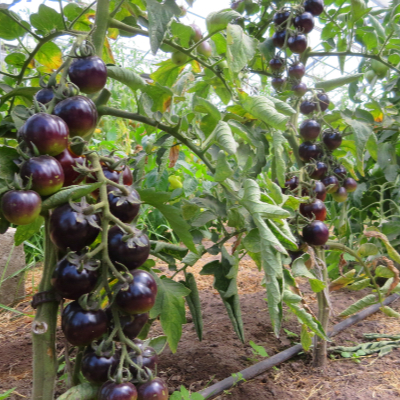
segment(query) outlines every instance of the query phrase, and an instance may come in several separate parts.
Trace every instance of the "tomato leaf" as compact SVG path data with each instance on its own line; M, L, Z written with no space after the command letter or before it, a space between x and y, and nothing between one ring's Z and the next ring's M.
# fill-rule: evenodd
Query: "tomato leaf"
M219 31L225 29L232 20L243 17L239 13L231 9L227 9L217 12L213 12L208 15L206 21L207 28L209 33L214 33Z
M61 50L54 42L48 42L41 46L40 50L36 53L35 58L39 63L48 68L52 70L58 69L62 64L62 54Z
M37 219L31 223L27 225L23 225L17 226L17 227L14 238L14 242L16 246L17 246L21 245L24 241L29 240L34 234L40 230L44 223L44 218L40 216Z
M217 182L221 182L228 178L232 176L233 172L232 168L230 166L226 156L225 152L221 150L218 154L216 168L216 172L214 175L214 180Z
M21 87L15 89L0 97L0 106L6 102L9 99L13 97L19 96L29 99L27 100L32 100L34 95L42 88L40 87Z
M18 20L25 26L29 29L30 25L26 21L22 21L18 15L11 11L2 9L0 12L0 38L11 41L12 40L20 38L26 34L26 30L13 20L15 19Z
M99 389L98 386L95 386L89 383L82 383L82 384L75 386L71 388L66 392L61 395L62 396L57 397L57 400L77 400L75 399L84 400L92 400L96 398Z
M214 136L216 141L220 147L231 155L235 155L237 150L238 145L233 136L231 130L230 126L224 121L220 121L217 125L212 135Z
M301 335L301 343L302 345L304 350L307 351L309 350L312 344L312 341L313 335L309 332L306 324L302 324Z
M30 16L30 21L33 27L45 33L51 32L53 30L64 30L64 25L62 17L59 13L52 8L42 4L39 7L38 12Z
M327 92L331 91L335 89L359 80L359 79L364 75L360 73L360 74L349 75L342 77L330 80L315 83L315 88L322 89L326 92Z

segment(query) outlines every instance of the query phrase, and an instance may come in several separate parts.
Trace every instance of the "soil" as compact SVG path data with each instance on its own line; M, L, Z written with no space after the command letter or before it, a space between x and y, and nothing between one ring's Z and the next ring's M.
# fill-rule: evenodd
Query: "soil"
M265 300L265 292L260 285L262 276L250 259L245 258L241 261L239 273L239 289L246 340L244 344L240 342L232 328L224 306L217 293L212 287L212 277L199 275L202 266L216 257L211 256L201 260L191 270L199 280L204 323L203 341L198 341L190 315L186 314L188 323L183 327L182 339L175 355L168 349L162 354L158 368L159 376L166 380L171 393L182 385L194 392L225 378L261 360L259 356L254 355L250 342L263 346L270 357L299 341L299 325L296 317L285 309L282 334L279 339L273 335ZM313 370L310 353L303 353L249 381L239 383L234 388L214 398L221 400L250 400L285 399L308 400L318 399L329 400L358 400L377 399L392 400L400 398L400 350L396 350L380 358L375 355L363 357L355 360L337 357L328 360L326 371ZM30 336L30 316L2 312L0 316L0 394L11 388L16 388L10 399L30 398L31 380L32 342ZM331 344L350 346L366 341L362 334L371 333L400 334L400 321L378 313L337 335ZM340 290L331 294L332 307L335 315L345 308L370 292L366 289L359 292ZM299 283L311 308L315 310L316 298L303 281ZM33 314L29 296L15 308L24 313ZM150 333L155 336L162 333L160 325L156 323ZM65 347L59 330L58 351L61 355ZM400 312L400 300L391 305L396 311ZM34 292L35 283L26 289L28 294ZM331 317L331 325L339 322L341 318ZM165 265L159 263L158 268L167 273ZM40 278L40 269L32 272Z

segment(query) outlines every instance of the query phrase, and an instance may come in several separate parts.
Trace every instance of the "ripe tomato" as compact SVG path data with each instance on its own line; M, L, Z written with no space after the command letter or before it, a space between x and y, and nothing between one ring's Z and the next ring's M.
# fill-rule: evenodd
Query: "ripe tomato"
M329 237L329 232L328 227L321 221L317 220L304 227L302 232L303 234L303 239L310 245L319 246L323 245L328 241Z
M27 225L36 220L41 211L41 206L42 202L39 194L31 190L11 190L3 195L1 201L1 209L5 218L10 222L17 225Z
M302 203L300 206L300 213L304 216L310 219L312 219L314 216L316 220L325 221L327 212L325 204L321 200L317 199L316 198L313 202L309 203Z
M61 153L55 157L61 165L64 172L64 187L70 186L72 185L76 185L83 181L84 177L79 178L79 172L75 171L73 167L77 167L79 165L83 165L85 157L83 156L78 156L72 152L68 147Z
M128 382L119 383L108 381L101 386L98 396L98 400L137 400L137 389L132 383Z
M128 189L130 193L128 196L124 195L120 190L111 186L107 186L108 194L108 199L111 213L118 218L123 222L128 223L132 222L139 212L140 208L140 197L136 190L132 188Z
M116 371L118 365L119 359L118 354L114 353L114 355L107 353L97 355L95 351L89 346L82 360L82 364L81 368L83 376L90 382L96 384L101 384L108 381L109 374L112 376Z
M168 388L166 384L161 378L156 378L148 382L140 385L138 385L138 400L168 400L169 394Z

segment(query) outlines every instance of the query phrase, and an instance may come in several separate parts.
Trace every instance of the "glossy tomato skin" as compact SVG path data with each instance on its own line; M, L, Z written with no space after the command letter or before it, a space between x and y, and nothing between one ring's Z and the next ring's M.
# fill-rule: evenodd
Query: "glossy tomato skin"
M126 235L118 226L114 226L109 231L108 237L109 255L112 262L119 268L118 263L125 265L130 271L140 267L147 259L150 253L150 242L146 234L140 233L136 236L136 240L138 240L141 245L136 245L138 244L132 241L132 247L129 246L131 240L123 241L122 238Z
M283 47L285 41L286 31L284 30L282 31L277 31L273 34L272 39L274 46L279 48Z
M27 225L36 220L41 211L41 206L42 202L39 194L31 190L11 190L3 195L1 201L1 209L5 218L10 222L17 225Z
M304 3L304 7L306 11L310 12L313 16L318 16L323 12L324 8L324 4L323 0L306 0Z
M323 141L325 145L328 149L332 151L335 150L341 146L342 141L342 137L340 133L336 131L325 131L323 135Z
M300 97L304 96L304 95L308 90L306 83L300 82L293 85L292 86L292 90L296 96Z
M311 32L313 29L315 24L314 17L311 13L307 11L295 17L294 22L294 26L301 32L306 34Z
M325 93L319 93L318 92L317 97L319 100L320 108L322 112L326 111L328 109L330 102L328 95Z
M56 156L66 149L68 145L69 131L68 127L62 119L56 116L44 113L37 113L30 117L25 123L19 132L19 136L24 140L28 147L33 148L32 144L37 148L40 154L45 155Z
M281 91L283 88L286 82L286 79L282 77L274 77L271 82L271 83L273 87L276 91Z
M62 314L62 329L68 342L76 346L87 346L93 341L100 338L104 334L107 332L107 318L104 310L100 309L96 311L87 311L82 308L76 300L67 305Z
M319 246L323 245L328 241L329 237L329 232L328 227L321 221L317 220L304 227L302 232L303 234L303 239L310 245Z
M81 92L88 94L95 93L101 90L105 86L107 78L107 70L106 65L100 57L96 56L91 56L87 57L77 58L70 65L68 72L71 82L78 86Z
M90 225L86 217L81 220L79 213L71 208L71 207L68 203L54 209L50 219L50 236L53 243L62 251L66 252L68 248L73 251L80 251L85 247L91 245L99 234L100 229ZM100 225L100 218L98 214L94 214L93 217L97 224Z
M343 187L347 190L347 192L351 193L355 191L356 190L358 185L356 181L352 178L346 178L343 183Z
M128 382L119 383L108 381L101 386L98 396L98 400L137 400L138 396L136 387L132 383Z
M305 35L300 33L297 34L289 37L288 40L287 44L292 53L296 54L300 54L304 52L306 50L307 46L307 39Z
M152 379L153 380L138 386L138 400L168 400L169 396L168 387L163 380L159 378Z
M283 70L285 65L285 60L280 57L273 57L269 62L270 69L276 72L279 72Z
M158 363L158 358L157 354L153 348L149 346L142 348L142 353L140 356L133 352L130 353L130 357L133 362L138 365L142 368L148 368L152 370L154 370L156 366ZM137 369L131 365L130 370L130 371L135 378L137 375Z
M291 191L295 190L299 185L299 179L297 176L293 176L293 177L287 180L284 185L285 188L283 191L283 192L287 191L285 189L287 189Z
M61 165L64 172L64 187L70 186L72 185L76 185L82 182L85 176L79 177L79 172L75 171L73 167L76 167L84 164L85 157L81 156L78 156L72 152L68 147L61 153L55 157Z
M299 147L299 155L302 160L303 161L308 162L313 159L317 159L321 156L322 152L320 148L317 144L307 141L302 143Z
M119 359L118 355L116 353L113 355L97 355L90 347L88 352L87 351L82 360L82 364L81 368L83 376L90 382L96 384L101 384L107 382L109 378L109 374L112 376L116 371L118 365Z
M192 35L193 40L197 43L199 41L203 38L203 35L201 29L198 25L194 24L189 25L191 26L194 32L193 37Z
M63 298L74 300L78 300L82 295L92 292L97 284L98 272L84 268L80 271L78 266L70 262L67 256L58 262L52 275L51 282L52 285Z
M316 198L322 201L325 201L327 194L325 185L321 182L317 181L315 184L314 191L316 195Z
M28 182L30 177L32 176L32 189L42 196L48 196L59 191L62 187L64 182L64 173L60 164L53 156L42 155L37 157L32 157L24 162L21 167L20 174L25 184Z
M347 169L342 165L337 165L339 166L335 167L333 171L335 175L340 176L338 177L345 178L347 175Z
M119 316L121 325L124 335L131 340L135 339L143 328L149 318L149 314L147 313L137 314L133 315L129 314L121 314L121 312ZM110 333L114 327L112 313L110 309L107 309L106 312L108 319L109 323L109 327Z
M54 93L52 89L46 88L45 88L38 91L35 96L36 100L40 103L45 104L49 103L54 97Z
M333 185L331 189L327 189L327 193L332 193L336 192L339 188L340 185L338 180L335 176L331 175L332 176L328 176L323 179L322 178L322 183L324 184L326 188L331 185Z
M317 199L316 199L311 203L302 203L300 206L300 213L304 216L310 219L314 218L314 216L316 220L325 221L327 212L325 204L321 200Z
M328 169L327 165L323 162L319 161L313 166L315 167L310 174L310 177L313 179L322 179L326 176Z
M132 203L126 200L121 204L117 205L121 198L120 196L116 195L113 187L109 186L108 189L108 199L111 213L125 223L131 223L138 214L140 209L140 203ZM130 197L132 196L135 200L140 201L140 197L138 193L135 189L131 188L129 190L131 194Z
M339 202L343 202L347 200L348 196L347 190L343 187L340 187L336 192L332 193L332 197L335 201Z
M317 121L312 119L308 119L308 120L303 121L301 125L300 126L299 132L303 139L309 141L315 140L320 134L321 130L321 126Z
M90 135L94 130L97 124L98 116L95 104L89 98L79 95L63 100L55 106L53 113L63 119L66 123L68 125L70 137L80 136L84 138Z
M128 290L120 290L116 296L115 301L118 307L124 312L130 314L138 314L147 313L154 306L157 290L157 286L153 277L145 271L139 270L130 271L134 280L129 285Z
M279 25L280 25L286 22L290 16L290 11L286 11L286 10L284 11L275 13L273 17L273 20L274 24Z
M315 102L308 100L306 100L302 102L300 106L300 111L303 115L307 115L312 113L316 111L317 110L317 106Z
M292 78L300 80L305 74L305 66L301 62L297 62L290 66L288 72L289 76Z

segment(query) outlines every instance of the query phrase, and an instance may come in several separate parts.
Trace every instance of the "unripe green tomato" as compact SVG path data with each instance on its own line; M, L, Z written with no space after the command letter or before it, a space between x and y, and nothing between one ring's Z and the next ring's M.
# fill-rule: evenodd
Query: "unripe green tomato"
M372 60L371 61L371 66L373 70L380 79L384 78L386 75L389 69L388 67L379 61L374 59Z
M169 176L168 180L170 184L170 188L173 190L180 188L184 187L183 186L182 182L180 177L175 176L171 175L173 176Z
M203 35L201 30L200 27L195 24L192 24L190 25L194 32L193 36L192 34L192 39L197 43L199 41L203 38Z
M179 52L174 52L171 57L171 61L175 64L179 66L183 65L184 64L188 61L188 56L185 54L178 51Z
M348 196L347 190L343 187L340 187L336 192L332 193L332 196L335 201L339 202L343 202L347 200Z
M198 54L200 54L206 57L206 58L210 57L212 53L212 49L210 44L206 41L201 43L200 43L197 49Z
M221 68L220 69L230 68L228 66L228 64L226 60L225 60L221 62L217 65Z
M373 70L369 70L364 73L364 77L368 82L369 83L371 84L376 75L374 71Z

